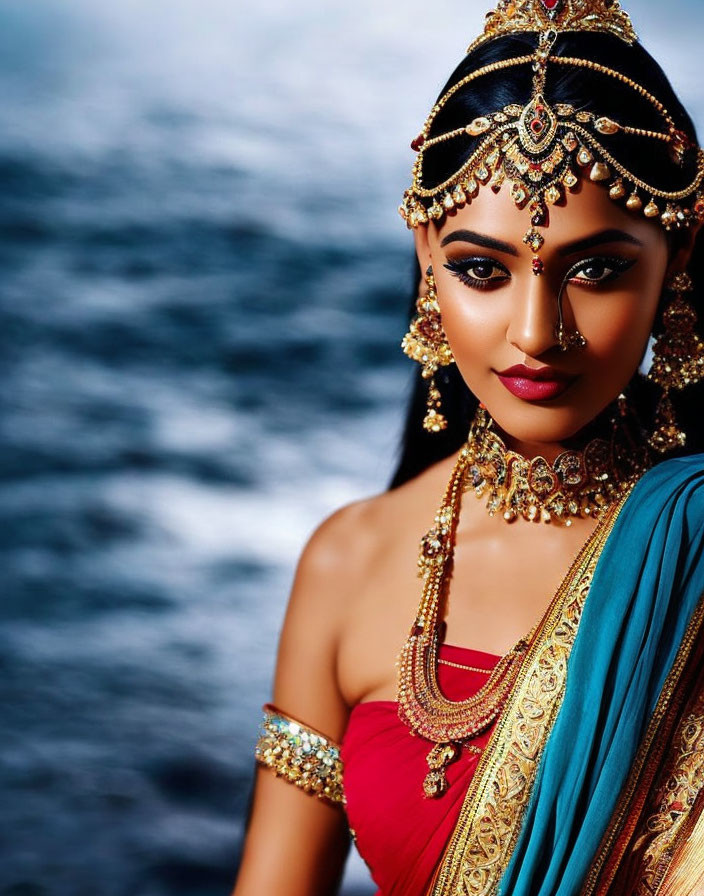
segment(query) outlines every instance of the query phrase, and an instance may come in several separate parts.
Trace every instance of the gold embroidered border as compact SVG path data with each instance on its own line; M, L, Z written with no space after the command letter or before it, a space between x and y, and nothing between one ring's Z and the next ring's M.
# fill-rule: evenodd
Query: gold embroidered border
M455 829L439 865L430 893L434 896L491 896L507 866L518 836L540 757L563 699L568 660L598 559L625 501L625 495L602 519L577 556L556 594L528 649L513 692L494 730L465 797Z
M687 714L681 723L675 740L677 752L669 774L661 784L656 799L657 811L648 817L644 825L644 829L634 843L634 849L642 848L644 841L650 840L644 851L642 861L642 871L634 896L647 896L656 892L665 877L673 858L675 844L700 791L704 785L704 692L699 698L693 712Z
M634 818L642 812L652 778L660 763L673 722L668 725L668 716L675 716L681 711L682 699L675 700L676 689L682 684L682 676L704 628L704 596L700 601L689 622L676 658L663 686L656 706L630 772L585 883L579 896L605 896L609 893L629 844L640 841L642 846L642 831L635 840L627 828L629 817ZM663 878L664 870L654 890L632 890L639 893L655 894ZM648 867L643 866L641 877L643 881ZM673 743L681 736L679 728ZM686 819L682 819L678 827L679 831ZM658 860L661 864L665 854L661 854ZM657 850L655 846L651 861Z
M704 892L704 790L701 790L694 806L690 812L688 818L681 831L678 844L675 848L671 865L659 891L657 896L690 896Z

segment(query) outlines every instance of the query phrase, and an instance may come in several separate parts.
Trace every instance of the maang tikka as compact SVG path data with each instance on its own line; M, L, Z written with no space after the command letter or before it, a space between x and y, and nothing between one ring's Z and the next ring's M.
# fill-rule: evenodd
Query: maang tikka
M403 338L401 346L406 355L422 365L422 377L430 382L427 400L427 411L423 421L425 431L437 433L447 428L447 420L441 412L441 395L434 378L439 367L450 365L455 361L443 329L432 267L428 267L425 276L427 293L418 297L416 304L416 314L411 322L409 331Z
M663 332L657 339L653 348L653 362L647 377L662 388L663 394L657 406L654 431L649 440L652 447L661 454L685 446L687 436L678 426L670 397L671 390L680 391L688 385L699 382L704 376L704 343L695 330L697 315L693 305L684 297L694 289L691 278L687 272L678 272L667 279L664 290L673 294L663 313Z

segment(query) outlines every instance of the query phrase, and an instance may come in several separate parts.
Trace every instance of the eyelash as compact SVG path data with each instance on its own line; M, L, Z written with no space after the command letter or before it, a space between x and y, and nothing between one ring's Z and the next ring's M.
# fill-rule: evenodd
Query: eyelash
M565 278L570 282L574 282L580 286L585 286L588 288L595 288L614 280L631 268L635 263L635 259L629 259L621 257L600 256L596 256L591 258L580 261L569 270ZM591 280L585 279L575 280L573 276L593 263L603 264L605 268L612 268L611 273L599 280Z
M444 266L465 285L473 289L487 289L504 282L510 278L510 274L505 267L494 259L483 256L465 258L449 260ZM632 267L636 259L627 259L622 257L602 256L594 256L582 260L569 269L565 279L578 285L590 288L595 288L612 281ZM576 275L594 263L603 264L605 268L612 268L611 273L599 280L592 280L586 279L575 280ZM492 271L497 270L503 271L505 276L482 279L469 276L468 271L479 266L491 267Z
M485 289L490 288L497 283L503 282L511 276L505 267L493 259L481 256L450 260L443 266L447 269L463 283L469 287L475 289ZM485 266L497 269L502 270L506 276L486 279L480 279L468 276L468 271L479 266Z

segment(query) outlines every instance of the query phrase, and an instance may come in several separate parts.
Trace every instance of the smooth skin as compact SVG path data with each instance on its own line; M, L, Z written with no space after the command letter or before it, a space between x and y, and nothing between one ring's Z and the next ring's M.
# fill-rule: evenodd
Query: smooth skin
M487 407L511 447L529 456L540 454L551 459L619 394L640 365L651 332L666 274L686 268L692 241L670 258L663 229L611 201L603 188L586 181L565 205L552 207L541 256L546 272L538 278L531 272L532 253L522 240L529 224L527 211L515 208L505 185L497 195L485 188L470 205L416 232L416 249L421 270L433 267L445 331L459 369L471 390ZM343 507L321 524L305 547L298 566L279 646L272 702L288 713L340 742L352 707L361 701L397 699L396 660L416 613L421 591L416 564L419 540L431 525L457 457L454 453L397 489ZM537 623L595 523L578 519L570 528L525 523L506 524L501 517L489 517L482 503L468 495L462 503L446 617L446 642L502 656ZM345 815L259 768L251 818L234 896L331 896L335 894L349 845ZM529 402L510 394L495 374L515 364L537 367L549 365L576 377L567 390L551 401ZM563 303L566 325L578 328L588 342L585 351L561 353L555 337L557 292L566 276L569 280Z

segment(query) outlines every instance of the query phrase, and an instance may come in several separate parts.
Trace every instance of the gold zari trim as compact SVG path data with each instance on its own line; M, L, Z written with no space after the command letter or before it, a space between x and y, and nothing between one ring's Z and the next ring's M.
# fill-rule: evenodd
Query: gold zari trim
M563 698L568 660L598 559L625 501L625 495L602 518L573 563L529 647L510 698L494 730L472 780L451 839L441 860L431 892L435 896L489 896L495 892L516 843L540 758Z
M704 787L704 754L688 758L685 747L688 740L701 750L704 745L704 692L689 709L685 722L680 723L672 742L680 748L668 767L672 771L659 780L656 799L648 804L653 807L646 817L646 827L638 831L635 838L629 835L624 843L618 844L628 820L629 812L641 810L647 798L638 792L649 789L649 784L644 785L642 779L659 762L658 751L662 752L666 745L661 739L667 738L667 716L676 709L677 695L685 668L700 637L704 619L704 598L702 598L689 623L673 666L668 675L631 769L580 896L605 896L610 893L625 851L634 852L646 842L649 828L651 834L663 833L667 826L662 812L666 810L669 787L678 788L677 779L693 759L695 766L690 768L689 784L700 790ZM633 883L632 894L652 896L659 892L673 855L672 845L687 823L697 795L690 792L687 806L677 807L670 816L672 843L665 838L655 838L645 851L650 851L649 861L639 864L641 888ZM687 720L695 722L695 729L687 729ZM697 718L701 718L702 731L696 727ZM659 870L657 874L650 873L654 867ZM672 804L680 802L673 795ZM647 889L646 880L653 888Z
M270 704L263 706L264 713L255 750L255 757L258 762L289 782L294 784L306 792L334 804L344 804L343 769L339 746L321 733L282 713Z
M687 715L681 724L676 740L677 753L669 774L662 783L656 798L657 811L646 819L643 831L634 844L635 849L642 847L644 841L650 841L644 851L642 860L643 870L634 896L646 896L657 891L657 887L664 877L672 862L674 845L684 827L698 794L704 786L704 694L701 694L694 712Z
M704 812L701 812L683 846L678 850L670 870L657 896L690 896L704 892Z

